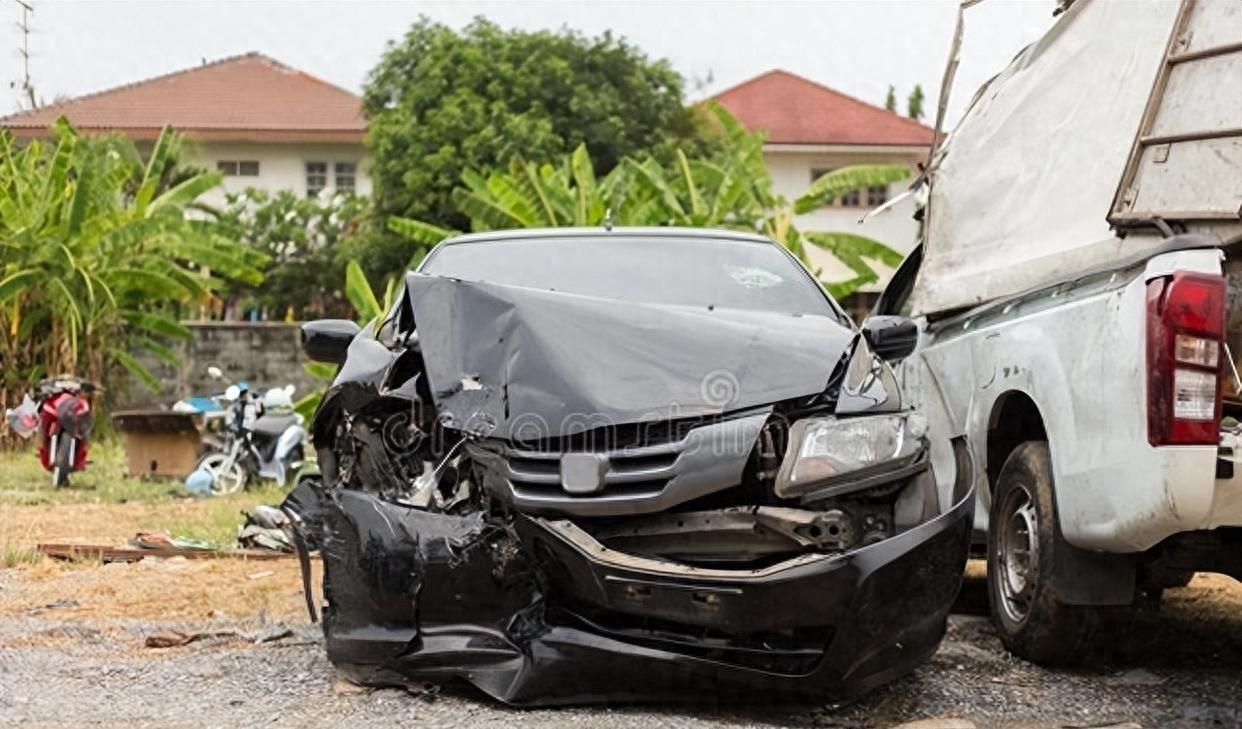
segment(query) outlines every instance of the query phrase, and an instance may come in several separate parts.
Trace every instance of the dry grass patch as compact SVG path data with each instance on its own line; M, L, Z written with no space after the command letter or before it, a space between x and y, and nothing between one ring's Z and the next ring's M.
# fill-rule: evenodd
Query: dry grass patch
M296 559L255 561L236 559L191 560L149 558L143 562L100 565L76 564L46 560L11 574L17 578L6 585L5 598L0 603L0 616L11 617L33 614L60 621L133 620L190 621L219 618L239 619L261 617L274 621L301 622L308 620ZM315 595L321 594L319 562L314 560Z
M38 542L95 543L120 546L140 531L169 531L172 535L204 540L220 547L232 547L243 510L252 511L258 504L278 504L286 493L270 482L239 494L207 498L186 498L181 484L173 480L147 480L124 475L124 456L116 442L103 442L92 446L92 461L85 472L74 474L69 488L53 489L32 451L0 452L0 565L17 566L28 561L24 555Z

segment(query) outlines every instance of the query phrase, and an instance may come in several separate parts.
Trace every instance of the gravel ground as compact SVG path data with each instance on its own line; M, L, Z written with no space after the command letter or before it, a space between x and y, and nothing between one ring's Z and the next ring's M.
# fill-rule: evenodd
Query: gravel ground
M337 680L323 653L317 626L293 623L289 637L260 645L249 640L282 627L259 618L178 622L56 619L56 605L18 616L0 617L0 726L69 727L161 727L341 726L347 722L372 729L403 726L438 727L665 727L692 728L706 726L885 727L926 719L923 727L1094 727L1109 726L1242 727L1242 588L1223 578L1199 576L1189 588L1168 592L1160 611L1114 627L1099 643L1108 648L1074 671L1047 671L1006 655L981 610L986 600L980 578L969 578L939 654L913 674L849 706L704 705L523 710L507 709L465 688L369 691ZM145 648L146 637L177 630L239 633L172 648ZM3 585L21 581L20 573L0 571L0 602L4 599Z

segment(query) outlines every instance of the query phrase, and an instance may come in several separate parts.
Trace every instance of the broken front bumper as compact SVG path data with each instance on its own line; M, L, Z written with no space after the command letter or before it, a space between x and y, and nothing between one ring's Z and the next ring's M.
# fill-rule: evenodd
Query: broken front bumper
M889 539L839 555L805 555L756 570L697 568L610 551L570 522L519 516L513 524L497 525L480 513L455 517L401 506L358 491L341 491L329 505L323 547L325 570L325 630L329 657L343 673L364 684L386 684L463 679L495 698L511 704L538 705L609 701L815 700L852 698L908 671L935 652L960 583L970 537L974 499L973 489L940 515Z

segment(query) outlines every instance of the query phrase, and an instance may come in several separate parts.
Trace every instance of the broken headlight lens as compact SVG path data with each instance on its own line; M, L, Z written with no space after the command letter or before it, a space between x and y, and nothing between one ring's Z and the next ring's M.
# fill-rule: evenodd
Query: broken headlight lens
M895 414L841 418L831 417L806 419L796 422L790 431L790 446L777 477L775 487L776 494L783 498L798 496L845 479L860 478L906 467L915 461L925 448L926 419L918 413Z

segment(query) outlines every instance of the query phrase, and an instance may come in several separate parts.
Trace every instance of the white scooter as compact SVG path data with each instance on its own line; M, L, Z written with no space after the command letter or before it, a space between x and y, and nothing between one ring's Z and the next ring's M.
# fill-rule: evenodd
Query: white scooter
M251 478L270 478L284 487L303 465L306 433L302 416L293 411L293 385L270 389L259 399L245 382L230 383L223 395L217 397L225 411L224 437L213 449L201 458L196 469L208 472L212 475L211 491L217 494L235 493L243 489ZM208 367L208 373L213 379L224 380L223 372L217 367Z

